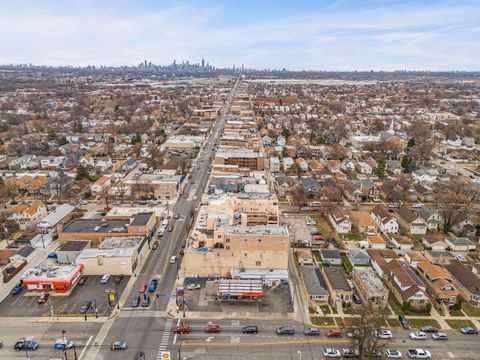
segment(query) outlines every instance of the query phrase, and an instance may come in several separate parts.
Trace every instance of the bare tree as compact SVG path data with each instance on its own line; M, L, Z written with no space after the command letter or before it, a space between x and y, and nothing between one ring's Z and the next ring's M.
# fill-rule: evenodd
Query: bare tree
M4 181L3 190L6 196L12 200L13 201L15 201L16 197L19 195L20 191L19 187L16 183L15 178L10 178L12 179L7 179Z
M158 146L154 144L150 144L148 147L149 156L146 160L147 165L155 169L159 169L162 167L163 163L164 160L163 155Z
M101 199L105 202L105 207L108 208L109 208L110 201L111 197L110 190L110 186L104 186L100 191L99 195Z
M124 203L125 196L126 194L128 189L123 181L119 181L115 184L115 188L118 195L122 204Z
M371 360L378 358L378 354L385 346L385 342L376 335L386 323L386 316L377 308L371 304L365 304L359 310L355 312L347 331L351 334L351 347L358 350L359 354L359 359L364 360Z

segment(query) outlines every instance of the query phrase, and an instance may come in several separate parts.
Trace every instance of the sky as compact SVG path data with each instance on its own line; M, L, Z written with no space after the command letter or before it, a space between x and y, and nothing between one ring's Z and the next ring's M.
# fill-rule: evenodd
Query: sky
M431 1L367 0L308 1L304 0L194 0L188 1L146 0L0 0L0 64L30 63L55 66L114 65L136 65L145 60L164 65L180 61L200 62L202 57L213 65L219 67L243 66L256 69L323 70L345 71L356 70L435 70L480 71L480 0Z

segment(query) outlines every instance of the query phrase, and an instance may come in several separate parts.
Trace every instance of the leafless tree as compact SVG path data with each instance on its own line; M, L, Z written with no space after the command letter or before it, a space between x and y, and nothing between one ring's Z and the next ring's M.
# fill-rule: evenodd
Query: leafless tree
M105 207L108 208L109 208L110 201L111 197L110 191L111 187L109 186L103 186L103 187L100 191L99 195L101 199L105 202Z

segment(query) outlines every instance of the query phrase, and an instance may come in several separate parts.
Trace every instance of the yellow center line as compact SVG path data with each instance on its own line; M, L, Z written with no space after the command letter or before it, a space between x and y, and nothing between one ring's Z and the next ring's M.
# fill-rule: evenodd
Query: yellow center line
M238 342L240 343L222 342L211 343L203 342L180 342L181 346L242 346L253 346L276 345L300 344L313 343L348 343L352 341L348 340L335 340L326 339L322 340L301 340L279 341L252 342Z

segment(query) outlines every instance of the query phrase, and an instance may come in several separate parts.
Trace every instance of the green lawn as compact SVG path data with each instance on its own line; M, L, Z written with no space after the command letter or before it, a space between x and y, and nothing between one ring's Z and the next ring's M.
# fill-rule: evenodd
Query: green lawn
M459 329L463 327L474 327L472 322L469 320L458 320L446 319L446 321L450 327L451 327L454 329Z
M465 316L463 312L461 311L463 310L450 310L449 312L451 316Z
M357 240L359 241L364 239L364 236L362 234L358 233L349 233L344 236L344 238L347 240Z
M422 319L408 318L407 320L412 328L419 328L426 325L430 325L435 327L439 330L440 326L438 322L436 320L432 319Z
M309 314L315 314L316 312L316 311L313 307L309 306Z
M396 328L401 327L401 326L400 322L396 319L387 319L387 322L390 327L392 327Z
M327 305L321 305L320 307L324 314L331 314L332 312L329 306Z
M313 216L313 218L316 222L316 226L318 231L324 236L327 238L339 239L337 234L332 228L329 223L327 219L326 219L322 216Z
M342 264L344 265L345 271L349 274L351 273L353 269L353 265L352 265L350 260L349 259L346 255L343 255L342 258Z
M465 302L462 302L461 307L465 314L469 316L480 317L480 308L477 308Z
M334 318L328 317L312 317L312 323L317 326L333 326L335 325Z
M388 303L393 311L396 315L404 314L404 312L400 304L399 304L392 291L389 291L388 299Z

